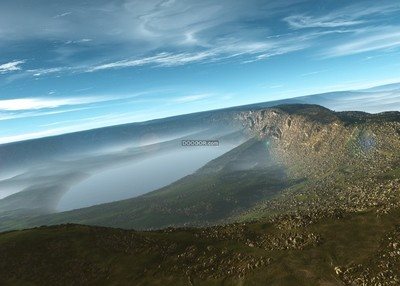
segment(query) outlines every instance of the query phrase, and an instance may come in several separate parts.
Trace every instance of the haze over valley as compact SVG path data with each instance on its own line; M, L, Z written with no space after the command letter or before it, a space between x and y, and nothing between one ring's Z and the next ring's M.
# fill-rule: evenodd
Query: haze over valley
M4 163L1 173L5 178L0 181L0 211L8 211L18 209L46 209L46 211L62 211L134 197L158 189L192 173L206 163L235 147L248 138L239 123L231 123L227 125L222 122L204 128L203 122L223 118L229 114L250 109L255 110L282 103L311 103L320 104L334 110L357 110L369 112L379 112L388 110L388 106L400 111L400 85L394 84L363 91L353 91L332 93L295 98L282 101L261 103L245 106L153 121L146 123L117 126L48 138L3 145L0 149ZM181 140L186 139L220 139L220 147L182 147ZM391 102L382 101L382 97L391 97ZM41 196L46 193L46 201L35 198ZM25 201L24 194L28 194L29 199ZM29 150L29 153L22 153L21 150ZM19 159L16 153L23 155Z

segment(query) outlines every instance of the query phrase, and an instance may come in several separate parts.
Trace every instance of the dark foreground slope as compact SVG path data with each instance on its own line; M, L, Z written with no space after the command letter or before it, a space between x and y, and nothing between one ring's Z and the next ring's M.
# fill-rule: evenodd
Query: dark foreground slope
M33 229L0 234L0 285L7 285L209 285L351 285L400 285L400 240L399 209L379 216L372 210L367 212L337 216L324 217L312 222L304 217L301 219L308 224L283 224L279 222L298 221L300 216L283 218L278 222L263 220L251 223L233 224L225 226L197 229L168 229L156 232L140 232L116 229L75 225L65 225Z

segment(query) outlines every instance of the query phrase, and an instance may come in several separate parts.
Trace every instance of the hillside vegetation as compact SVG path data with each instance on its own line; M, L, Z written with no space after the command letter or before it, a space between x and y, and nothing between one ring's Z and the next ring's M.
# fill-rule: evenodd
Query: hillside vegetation
M212 161L196 172L164 188L137 198L51 215L42 215L9 221L7 229L66 223L70 224L43 227L0 234L0 282L13 285L148 285L400 285L400 113L369 114L354 112L337 113L318 106L302 105L286 105L259 111L239 112L233 120L241 122L253 138L235 149ZM99 225L121 228L106 228Z

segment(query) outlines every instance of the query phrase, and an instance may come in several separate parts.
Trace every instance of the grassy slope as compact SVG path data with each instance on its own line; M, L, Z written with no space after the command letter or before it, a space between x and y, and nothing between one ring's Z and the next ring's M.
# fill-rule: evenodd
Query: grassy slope
M385 252L385 236L394 231L399 222L399 211L379 216L372 212L354 214L344 219L325 218L309 226L292 229L279 229L273 224L262 221L245 225L239 224L202 230L196 229L173 230L162 232L142 232L75 225L56 226L0 234L0 284L5 285L133 285L189 285L189 279L195 285L275 285L342 285L341 276L335 274L334 268L360 264L374 271L381 268L373 263L378 253ZM286 249L267 249L260 246L247 245L249 240L255 243L264 235L280 238L288 233L316 233L320 238L318 243L306 245L299 249L290 246ZM400 264L394 264L393 268L397 274ZM266 261L265 265L256 265L257 261Z

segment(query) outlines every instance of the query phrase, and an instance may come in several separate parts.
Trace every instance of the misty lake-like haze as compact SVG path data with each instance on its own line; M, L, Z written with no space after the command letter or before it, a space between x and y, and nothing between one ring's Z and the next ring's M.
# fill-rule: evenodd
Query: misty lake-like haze
M184 147L167 153L157 154L149 158L141 160L136 160L105 170L100 171L82 182L72 187L61 199L57 208L58 211L64 211L135 197L165 186L181 178L194 172L208 162L235 147L235 145L227 144L222 144L217 147Z

